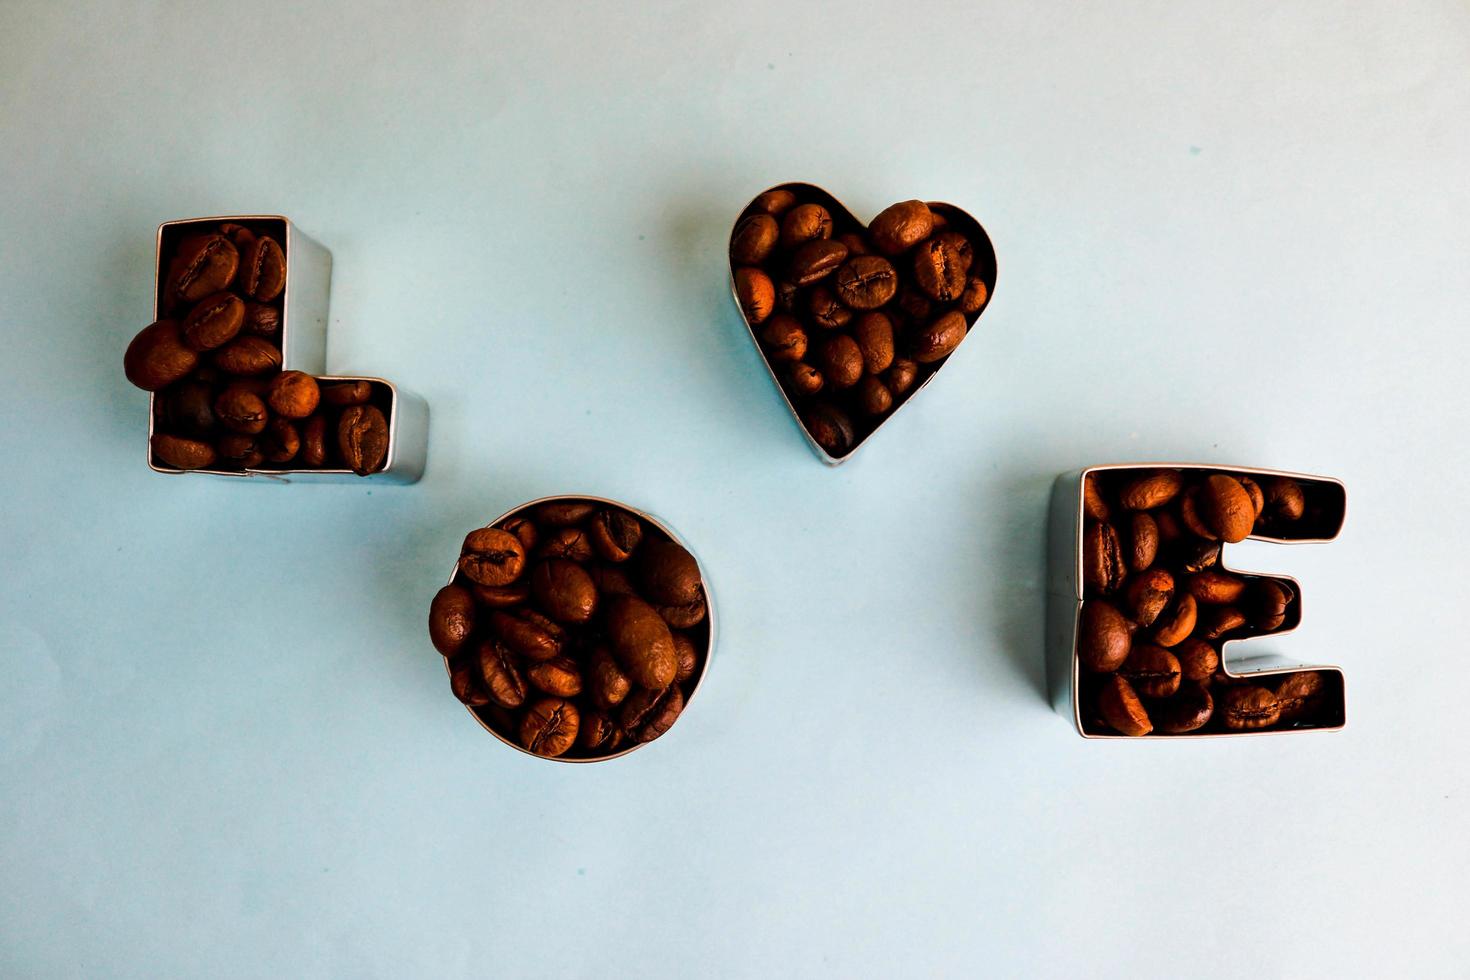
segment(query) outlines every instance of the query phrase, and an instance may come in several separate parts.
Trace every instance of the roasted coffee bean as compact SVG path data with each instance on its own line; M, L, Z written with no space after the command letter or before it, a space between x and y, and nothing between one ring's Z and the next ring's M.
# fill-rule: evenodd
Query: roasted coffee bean
M260 449L268 462L280 465L293 461L300 451L301 439L298 431L292 422L287 419L277 417L269 420L259 440Z
M610 651L606 647L600 646L593 650L588 664L588 686L594 700L604 708L611 708L620 704L628 695L632 688L632 682L619 666Z
M870 224L868 230L877 249L887 255L897 255L928 239L934 227L934 214L927 205L920 201L912 200L891 205L878 214Z
M388 453L389 431L387 421L379 409L372 405L359 405L349 407L342 412L338 424L338 449L345 464L361 477L377 471L382 467Z
M272 412L287 419L303 419L315 412L320 401L320 390L314 377L299 371L285 371L273 377L267 390L267 402Z
M636 596L611 596L606 605L605 621L613 654L630 679L643 688L661 690L672 683L677 673L677 654L669 627L652 606Z
M876 310L889 302L896 295L898 278L896 271L888 260L879 256L868 255L851 257L836 271L835 288L839 300L852 309L860 311Z
M592 516L598 510L598 505L592 502L557 500L536 506L534 513L537 522L552 527L563 527L580 524Z
M654 607L672 629L689 629L697 625L704 620L707 614L707 602L702 598L689 603L674 605L662 605Z
M772 215L758 212L749 215L740 221L733 234L730 246L731 261L740 265L755 265L765 261L777 245L780 235L780 226Z
M214 396L210 386L202 381L186 380L166 390L162 395L162 417L165 425L172 434L196 438L208 435L215 426L213 407Z
M797 396L811 396L821 391L825 383L822 373L814 367L805 363L792 363L787 370L787 377L791 388Z
M1189 636L1195 629L1198 617L1198 607L1194 597L1186 593L1176 596L1172 607L1155 620L1153 638L1158 645L1166 647L1173 647Z
M1199 511L1197 500L1197 490L1188 490L1180 496L1178 510L1180 521L1189 532L1198 537L1208 540L1218 540L1218 536L1205 522Z
M530 600L530 589L529 582L524 580L503 586L487 586L476 584L472 585L471 590L477 602L491 609L503 609L524 604Z
M833 231L833 223L829 212L819 204L806 203L795 206L785 213L781 223L780 245L788 251L793 251L804 243L813 240L831 238Z
M271 237L262 235L244 247L239 256L238 288L244 296L258 301L267 302L278 297L285 287L287 272L286 258L279 244Z
M255 241L256 234L246 227L237 223L226 222L220 224L218 231L239 249Z
M530 705L521 718L519 733L520 744L533 753L549 757L558 757L568 751L576 741L580 717L578 710L572 702L561 698L543 698Z
M324 416L314 415L303 422L300 431L302 440L300 457L302 464L313 469L324 466L328 458L327 439L327 421Z
M1179 662L1183 680L1199 684L1208 684L1210 679L1219 667L1219 656L1214 647L1205 641L1191 638L1180 642L1173 651Z
M1208 476L1194 500L1199 514L1212 532L1226 542L1237 542L1245 539L1252 532L1255 516L1254 507L1250 497L1241 484L1232 477L1222 474Z
M474 707L490 704L490 696L484 685L483 676L477 659L471 654L452 658L449 660L451 689L455 697L466 705Z
M857 401L860 409L869 416L879 416L888 412L893 404L892 394L883 382L875 377L869 376L861 379L856 390Z
M833 405L820 403L810 407L802 417L803 423L812 438L830 457L841 457L852 451L856 438L854 428L850 419L845 412Z
M481 642L478 649L478 659L485 688L493 702L505 708L512 709L519 708L525 701L528 695L528 676L523 674L510 652L499 639L491 638ZM538 688L552 694L558 694L537 683ZM542 665L535 665L532 670Z
M829 330L843 329L851 322L853 315L852 311L842 304L831 290L824 285L811 290L808 299L808 311L812 320L817 326Z
M1305 496L1299 483L1291 478L1276 477L1269 480L1264 488L1266 506L1263 512L1274 520L1290 522L1300 519L1305 514Z
M955 310L941 315L926 326L914 333L910 339L910 352L912 359L922 364L934 363L950 355L959 345L966 335L967 325L964 316Z
M539 539L539 532L534 522L525 516L513 516L500 522L498 527L516 536L528 554L534 549Z
M1114 674L1105 681L1100 693L1098 707L1105 722L1114 729L1122 734L1135 737L1149 734L1153 728L1149 715L1133 688L1124 677Z
M885 383L895 397L902 396L912 389L917 378L918 372L918 364L912 360L905 358L896 358L885 373Z
M864 370L871 375L877 375L888 369L893 363L895 354L893 325L889 317L879 312L868 312L858 317L853 327L853 335L862 355Z
M794 193L785 189L777 189L761 193L751 205L751 210L768 214L779 217L796 205L797 199Z
M897 307L900 313L907 317L910 321L917 322L927 321L933 316L935 308L932 300L916 288L904 284L899 290L897 296Z
M280 311L272 305L248 301L244 306L245 312L242 329L249 333L270 337L274 337L279 333L281 325Z
M213 293L227 289L234 283L239 265L239 254L235 246L224 236L216 233L189 236L180 242L169 267L164 294L165 306L171 310L183 305L196 303Z
M807 334L795 317L784 313L776 313L768 319L761 333L761 340L766 346L769 359L777 362L788 361L799 361L806 356L808 341Z
M799 286L809 286L834 273L847 260L847 249L839 242L829 239L815 239L805 243L796 249L789 262L789 279Z
M432 600L429 615L429 632L434 648L447 657L457 653L473 633L476 619L474 599L468 590L460 585L451 584L442 587Z
M1161 548L1173 545L1186 538L1187 533L1173 508L1158 509L1151 512L1159 532L1159 540ZM1193 542L1204 546L1206 542Z
M130 343L124 357L125 375L132 384L146 391L156 392L182 379L194 369L198 362L198 354L184 344L178 322L173 320L160 320L143 329Z
M559 697L570 698L581 693L583 685L582 677L575 661L565 657L557 657L547 661L534 663L525 670L526 679L540 691Z
M1144 512L1135 512L1128 515L1127 530L1127 540L1124 551L1129 569L1134 572L1143 572L1153 565L1158 553L1159 539L1158 525L1152 516Z
M1167 734L1183 734L1201 729L1210 721L1213 713L1213 700L1209 691L1197 684L1185 684L1174 697L1170 697L1156 712L1158 716L1158 730Z
M914 280L920 289L931 298L942 303L949 303L958 300L966 288L968 264L964 262L953 244L936 236L918 246L914 256Z
M848 232L835 236L841 243L848 249L849 257L873 254L873 251L866 239L862 235L855 232Z
M338 408L365 404L370 401L372 394L372 382L360 381L331 383L320 387L320 401L326 405Z
M1250 477L1236 474L1235 478L1245 490L1251 501L1254 514L1254 518L1259 518L1265 507L1265 501L1264 492L1259 484Z
M232 434L218 438L215 447L220 465L232 469L253 469L264 463L264 456L254 436L239 434Z
M1132 638L1127 620L1115 607L1100 599L1089 599L1083 602L1079 623L1078 656L1084 669L1097 673L1116 671L1126 660L1131 650Z
M577 745L583 749L596 754L603 755L613 752L620 746L624 737L624 731L603 712L595 710L581 713Z
M504 640L511 649L524 658L534 661L546 661L562 654L566 644L566 632L559 624L538 612L528 608L492 609L488 617L489 628Z
M1173 653L1159 646L1150 644L1139 644L1134 647L1117 673L1126 678L1139 696L1156 699L1168 697L1178 690L1182 678L1181 664Z
M181 332L185 344L195 351L203 351L216 348L231 340L239 333L245 322L245 305L238 297L226 291L207 296L192 308L182 324Z
M592 618L597 606L597 591L590 577L577 563L566 559L552 559L541 562L532 569L530 582L533 599L543 612L558 622L578 624L585 623Z
M1248 619L1234 606L1223 605L1208 607L1200 616L1194 633L1204 640L1215 640L1246 625Z
M988 301L989 291L987 284L983 279L974 275L967 277L965 288L959 299L959 310L966 315L976 315L982 310Z
M800 292L795 284L782 280L775 283L776 308L780 311L790 314L796 313L798 308L797 302Z
M151 438L150 443L152 454L166 464L180 470L187 470L207 468L215 461L216 455L215 449L208 442L161 433L155 433Z
M258 434L264 430L269 416L265 402L249 385L229 385L217 398L214 405L214 416L220 424L234 432L246 434Z
M1119 497L1121 505L1128 510L1151 510L1163 506L1173 500L1179 493L1183 485L1182 475L1177 470L1157 470L1135 477L1124 486Z
M1323 698L1325 685L1321 674L1315 671L1303 671L1290 674L1276 686L1275 694L1282 721L1292 721L1315 710Z
M768 275L759 269L752 267L741 267L736 270L735 277L736 294L741 308L749 323L753 325L763 323L774 310L776 297L774 284Z
M1251 730L1264 728L1276 724L1280 717L1281 711L1277 696L1270 690L1255 685L1244 685L1226 688L1219 693L1220 710L1225 726L1235 730Z
M1246 581L1231 574L1213 569L1207 569L1189 576L1186 582L1186 588L1201 604L1233 604L1239 600L1246 587Z
M704 599L703 581L697 562L689 552L675 541L665 540L651 540L644 545L639 555L638 574L643 593L651 602L667 605L681 605Z
M967 274L972 266L974 256L973 247L970 241L958 232L951 230L937 230L932 238L949 249L956 258L959 266Z
M600 597L623 594L637 594L623 567L600 564L592 564L586 568L597 589Z
M1220 544L1203 541L1195 541L1190 543L1185 547L1181 560L1182 570L1188 572L1199 572L1215 567L1218 563L1220 551Z
M1287 612L1295 596L1295 591L1284 581L1273 579L1256 579L1245 593L1242 603L1242 611L1255 629L1265 632L1273 631L1280 628L1285 621Z
M564 527L554 529L552 533L545 537L535 553L536 559L562 558L577 562L586 562L594 556L593 545L588 533L580 527Z
M620 562L628 560L640 544L643 534L642 522L634 516L619 508L606 508L596 514L589 523L589 535L592 547L599 557L607 561Z
M862 377L864 361L863 354L856 341L848 334L838 334L822 341L817 350L817 365L827 380L834 388L841 389L852 387Z
M219 369L230 374L246 376L258 375L278 370L282 363L281 351L268 339L255 335L241 335L214 351L213 362Z
M681 632L674 632L673 636L675 647L677 663L675 683L681 684L689 680L697 670L698 664L698 651L693 641L685 634Z
M1096 521L1107 521L1110 511L1098 487L1098 479L1096 474L1090 473L1084 476L1083 483L1083 510L1086 517Z
M1155 568L1138 574L1129 579L1124 594L1125 606L1134 621L1141 627L1147 627L1153 624L1174 597L1175 585L1172 575L1162 568Z
M660 691L642 689L633 691L623 703L620 710L620 722L631 738L640 742L650 741L663 735L676 721L684 706L684 700L680 687L672 684Z
M485 527L477 529L469 533L464 540L459 565L461 572L472 581L487 586L507 585L519 578L525 567L526 553L521 541L514 535L502 529Z
M1112 524L1104 523L1090 523L1084 531L1083 546L1083 580L1089 589L1105 594L1114 592L1121 587L1127 572L1118 536Z

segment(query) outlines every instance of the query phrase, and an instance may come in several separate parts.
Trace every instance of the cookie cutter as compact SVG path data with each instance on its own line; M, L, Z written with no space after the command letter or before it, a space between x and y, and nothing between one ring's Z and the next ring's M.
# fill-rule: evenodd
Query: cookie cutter
M1218 640L1221 671L1231 678L1279 680L1292 673L1315 671L1324 675L1324 700L1320 724L1258 730L1208 731L1170 735L1128 736L1085 723L1083 698L1084 676L1076 653L1084 593L1083 575L1084 481L1091 474L1133 470L1177 470L1181 472L1239 474L1255 477L1287 477L1297 481L1316 508L1310 522L1299 528L1300 533L1252 533L1248 539L1284 544L1320 544L1336 540L1346 515L1346 490L1340 479L1264 468L1186 463L1127 463L1092 466L1061 474L1053 484L1048 520L1048 587L1046 637L1046 662L1049 698L1056 712L1070 718L1083 738L1135 740L1277 735L1307 731L1338 731L1346 725L1345 683L1342 669L1334 665L1309 665L1275 654L1229 655L1230 647L1290 633L1300 624L1303 595L1298 581L1290 576L1231 568L1224 562L1227 545L1222 544L1218 568L1244 579L1270 579L1290 583L1296 595L1280 628L1259 634Z
M635 515L682 547L694 557L701 574L706 606L706 618L692 629L682 631L695 637L704 636L703 656L679 717L666 734L647 742L637 742L611 754L587 758L541 755L530 751L497 730L482 713L485 709L462 705L485 730L505 745L523 754L542 761L577 764L605 762L625 756L645 746L666 740L689 709L706 677L713 658L717 629L716 601L706 566L691 547L669 525L650 513L611 498L582 494L562 494L538 498L519 505L488 522L484 527L494 527L507 519L544 504L556 502L586 502L620 508ZM457 558L446 584L452 584L458 575L459 563ZM448 657L444 658L446 676L452 675Z
M410 484L420 479L426 462L428 410L425 400L382 378L366 376L324 375L331 262L330 252L282 215L232 215L178 220L160 223L156 237L154 319L161 317L167 274L165 257L172 255L179 242L193 232L212 230L225 221L262 229L281 243L287 266L286 285L281 297L282 311L279 344L282 355L282 370L298 370L312 375L322 382L367 381L373 386L373 402L383 411L389 426L389 445L382 468L363 478L345 467L261 467L240 469L206 468L180 470L154 457L152 445L159 409L157 393L150 393L146 454L149 469L169 475L200 474L238 479L258 477L273 483L355 483L366 480L375 483Z
M735 279L735 266L727 260L731 297L770 378L800 432L823 464L834 467L846 462L933 381L959 350L952 351L936 369L931 371L868 432L843 456L832 456L813 438L790 395L781 382L759 339L756 326L750 323L740 305ZM975 252L971 267L987 284L986 304L973 315L967 315L967 340L971 329L988 308L994 295L997 273L996 253L990 238L978 221L960 207L943 202L926 202L931 210L941 214L947 219L949 228L959 231L971 242ZM804 182L787 182L772 186L754 197L740 210L727 241L731 240L750 207L763 194L778 190L789 190L802 201L821 204L834 217L834 225L845 222L857 229L866 229L866 223L860 222L844 204L823 188Z

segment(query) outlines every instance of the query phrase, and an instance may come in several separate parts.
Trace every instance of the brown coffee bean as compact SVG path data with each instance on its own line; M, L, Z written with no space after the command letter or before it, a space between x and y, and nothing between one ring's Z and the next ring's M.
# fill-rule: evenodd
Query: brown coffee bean
M1156 510L1151 513L1159 530L1159 539L1160 547L1172 546L1186 537L1186 531L1176 514L1174 508Z
M273 300L284 290L287 273L286 257L279 244L271 237L262 235L251 242L240 252L238 286L241 293L249 298L265 302Z
M372 394L372 383L365 380L333 383L320 387L320 402L332 407L345 407L365 404L370 401Z
M1204 541L1194 541L1185 546L1181 559L1182 569L1187 572L1199 572L1215 567L1218 563L1220 551L1220 544Z
M171 387L161 395L162 421L171 434L198 438L208 435L213 429L216 422L213 411L213 393L209 384L194 380L186 380Z
M341 414L338 424L338 448L341 456L348 467L360 476L366 476L383 467L389 447L389 427L381 411L374 405L359 405L346 408Z
M242 328L245 332L274 338L279 332L281 325L281 314L277 308L268 304L247 301L244 305L244 316Z
M918 372L918 366L916 362L905 358L896 358L885 373L885 383L896 398L905 394L912 389L917 378Z
M540 563L532 569L530 583L533 598L540 609L553 619L562 623L582 624L591 619L597 607L597 591L590 577L577 563L566 559L551 559Z
M471 591L480 604L492 609L502 609L526 604L530 599L530 589L528 581L522 581L503 586L486 586L472 583Z
M1115 607L1100 599L1088 599L1083 603L1079 621L1077 653L1082 666L1089 671L1100 673L1115 671L1124 663L1131 650L1132 640L1128 622Z
M1172 575L1162 568L1155 568L1138 574L1129 580L1125 593L1125 607L1139 626L1148 627L1157 620L1174 596L1175 584Z
M852 311L842 304L831 290L824 285L812 290L808 297L808 311L813 322L819 327L830 330L845 328L851 321L853 316Z
M1246 617L1235 606L1213 606L1207 608L1199 617L1195 632L1201 639L1212 640L1219 639L1226 634L1237 630L1246 625Z
M1180 689L1179 693L1167 700L1156 713L1159 717L1158 731L1168 734L1183 734L1201 729L1209 722L1213 713L1213 700L1208 690L1196 684L1186 684Z
M525 568L526 552L518 537L502 529L486 527L471 531L464 540L459 563L460 571L472 581L482 585L493 586L507 585L519 578Z
M780 245L788 251L793 251L804 243L813 240L831 238L833 231L833 223L829 212L822 206L812 203L796 205L784 214L781 224Z
M1280 707L1276 695L1270 690L1255 685L1243 685L1225 688L1219 695L1220 708L1225 727L1236 730L1250 730L1264 728L1276 724L1280 717Z
M524 658L534 661L545 661L561 655L566 645L566 632L560 625L535 610L527 608L492 609L487 619L491 630L503 639L512 650Z
M837 240L841 242L848 250L849 257L873 254L873 250L863 236L854 232L848 232L836 236Z
M741 308L748 322L754 325L764 322L774 310L775 302L775 289L774 284L768 275L759 269L751 267L741 267L736 270L735 277L736 294Z
M455 697L465 705L473 707L483 706L490 703L490 696L484 685L483 675L477 658L472 654L468 654L449 659L451 689Z
M768 319L760 335L761 339L767 350L769 360L777 362L802 360L806 355L808 343L807 334L795 317L784 313L776 313Z
M1083 544L1083 577L1085 585L1091 590L1105 594L1112 593L1122 586L1127 571L1118 536L1110 523L1090 523L1084 531Z
M897 298L897 307L899 312L914 322L924 322L931 318L935 310L933 301L916 288L905 284L900 287Z
M1157 556L1159 543L1159 535L1157 523L1152 516L1144 512L1134 512L1129 517L1127 528L1127 542L1124 548L1130 570L1136 572L1144 571L1152 566Z
M583 713L581 717L577 745L587 751L600 755L610 754L618 749L624 738L623 730L617 725L603 712L594 710Z
M533 703L521 717L519 732L520 745L533 753L548 757L558 757L570 749L576 741L580 718L578 710L572 702L558 698L544 698Z
M303 419L315 412L320 401L320 390L314 377L299 371L284 371L272 379L267 390L267 402L272 412L287 419Z
M1119 675L1126 678L1138 695L1155 699L1169 697L1179 689L1182 673L1180 663L1173 653L1159 646L1150 644L1134 645L1127 659L1118 670Z
M841 243L830 239L814 239L803 244L794 251L789 262L789 279L799 286L809 286L834 273L847 260L847 249Z
M672 683L677 672L677 654L669 627L652 606L636 596L611 596L606 605L605 623L613 654L630 679L643 688L661 690Z
M924 202L911 200L892 205L880 212L869 225L868 231L876 248L887 255L897 255L929 238L934 226L934 214Z
M1239 600L1246 587L1246 581L1233 575L1213 569L1209 569L1191 575L1186 582L1186 588L1200 604L1232 604Z
M187 470L207 468L215 461L216 455L215 449L207 442L156 432L151 438L150 443L152 454L166 464L180 470Z
M1198 608L1194 597L1186 593L1176 597L1173 607L1154 621L1154 642L1160 646L1172 647L1183 641L1194 631L1198 617Z
M775 286L776 292L776 307L779 311L791 314L796 313L798 308L797 302L800 292L794 283L783 281L778 281Z
M878 256L868 255L851 257L836 271L835 286L838 297L846 306L859 311L875 310L887 304L896 294L898 277L894 268L888 260Z
M232 339L239 333L245 322L245 305L239 298L228 292L217 292L196 303L183 322L181 332L184 343L196 352L217 348Z
M810 407L802 417L803 423L812 438L830 457L841 457L852 451L856 438L854 428L850 419L842 410L832 405L819 403Z
M582 676L575 662L568 657L558 657L550 660L533 664L526 668L525 675L530 684L542 692L559 697L570 698L580 694L583 688Z
M300 462L307 467L316 468L325 465L327 458L327 422L324 416L314 415L303 422L300 429L301 437L301 445Z
M912 359L922 364L934 363L948 356L957 348L966 335L967 325L964 316L955 310L941 315L910 337L910 350Z
M777 245L780 234L780 226L774 217L765 213L754 213L741 220L734 231L730 245L730 257L732 262L739 265L756 265L765 261Z
M124 357L125 375L132 384L146 391L156 392L187 376L198 364L198 355L184 344L178 322L173 320L159 320L143 329L130 343Z
M875 377L869 376L861 379L857 386L856 395L859 408L863 413L874 417L883 415L891 409L893 402L892 394L882 381Z
M785 189L775 189L763 193L757 197L751 206L751 211L757 211L779 217L796 205L797 198L794 193Z
M246 227L237 223L227 222L220 224L218 231L239 249L255 241L256 237L255 233Z
M966 315L974 315L979 313L989 300L989 289L984 280L977 276L972 275L967 278L965 287L959 299L959 310Z
M703 581L697 562L689 551L673 540L650 540L643 545L638 564L638 573L644 596L653 603L667 605L680 605L702 600L704 596Z
M594 551L605 561L620 562L628 560L640 544L643 534L643 523L635 516L619 508L605 508L594 516L589 524L589 536Z
M967 266L952 243L937 237L919 245L915 251L913 267L915 284L929 297L943 303L953 302L959 299L967 284Z
M1152 510L1168 503L1176 497L1182 488L1183 482L1180 473L1175 470L1156 470L1133 478L1123 488L1118 499L1125 510Z
M974 256L973 246L970 241L958 232L951 230L936 230L933 236L934 240L949 248L957 258L961 268L967 275L972 265Z
M214 416L219 423L232 431L245 434L258 434L264 430L269 417L265 402L250 386L232 384L221 392L214 403Z
M675 723L684 706L684 698L678 685L671 684L661 691L642 689L632 692L621 706L620 719L622 726L635 741L646 742L660 737Z
M1244 540L1252 532L1255 516L1254 508L1250 497L1240 483L1233 478L1222 474L1212 474L1199 489L1195 502L1199 515L1214 534L1226 542L1236 542Z
M1295 590L1285 581L1274 579L1256 579L1246 591L1242 603L1242 610L1252 627L1260 631L1267 632L1279 629L1285 621L1288 610L1295 597Z
M295 459L301 448L301 439L298 431L292 422L283 418L272 418L267 423L266 427L259 440L259 446L267 461L279 465L290 462Z
M1299 483L1291 478L1275 477L1267 482L1264 489L1266 505L1265 511L1273 520L1288 521L1296 521L1305 514L1305 496Z
M222 235L215 233L193 235L181 241L169 266L164 294L165 306L170 309L198 302L211 294L227 289L234 282L239 265L239 254L234 244Z
M497 526L502 529L516 536L528 554L534 549L539 538L539 532L535 524L530 518L520 515L515 515L500 522Z
M824 386L824 379L820 371L807 363L792 363L786 373L788 384L796 396L811 396L821 391Z
M254 436L237 434L220 437L216 442L217 459L221 466L232 469L253 469L264 463L264 456Z
M219 369L230 374L248 376L262 374L280 369L282 362L281 351L268 339L255 335L241 335L213 352L213 362Z
M1321 674L1315 671L1301 671L1292 673L1277 685L1275 693L1282 720L1289 721L1310 713L1318 707L1325 694L1325 683Z
M1250 497L1255 518L1259 518L1265 507L1265 501L1264 492L1259 484L1250 477L1238 474L1235 478Z
M1219 666L1219 656L1214 647L1205 641L1191 638L1180 642L1173 650L1179 662L1183 679L1190 682L1207 685Z
M675 679L675 684L682 684L692 678L698 667L698 651L692 639L686 634L674 631L673 636L675 647L677 663Z
M1107 521L1110 511L1098 487L1098 479L1096 473L1087 473L1083 479L1083 508L1084 516L1095 521Z
M1178 509L1180 521L1190 532L1198 537L1208 540L1218 540L1218 535L1213 532L1200 515L1197 500L1197 490L1190 490L1185 492L1180 496Z
M485 688L491 701L507 709L519 708L525 701L528 695L528 677L521 672L510 652L499 639L491 638L481 642L478 648L478 659Z
M1133 688L1125 678L1116 674L1107 679L1100 692L1098 707L1104 721L1111 727L1122 734L1135 737L1149 734L1153 727L1148 714Z
M827 381L836 389L852 388L862 376L864 361L863 354L856 341L848 334L839 334L825 339L817 348L817 364Z
M893 363L895 354L893 325L891 319L883 313L869 312L858 317L854 325L854 338L862 354L864 370L869 374L876 375L888 369Z
M707 614L707 605L703 598L689 603L677 605L662 605L654 607L660 615L672 629L689 629L697 625L704 620Z
M600 597L605 598L612 595L629 594L637 594L623 567L614 565L592 564L587 567L588 574L593 580Z
M564 527L555 529L542 542L534 554L538 561L553 558L561 558L577 562L586 562L593 557L593 545L587 532L580 527Z
M588 666L588 687L594 700L604 708L613 708L624 700L632 689L632 682L619 666L607 647L599 646L592 651Z
M431 641L436 649L446 657L456 654L473 633L476 619L474 599L468 590L461 586L450 584L440 589L432 600L429 615L429 630Z
M598 503L581 500L554 500L538 505L534 511L535 518L540 524L553 527L563 527L580 524L592 517L599 507Z

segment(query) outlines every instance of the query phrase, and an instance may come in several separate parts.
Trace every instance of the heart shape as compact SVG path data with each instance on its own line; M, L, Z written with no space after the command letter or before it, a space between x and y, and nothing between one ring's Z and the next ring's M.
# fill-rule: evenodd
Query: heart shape
M990 302L996 279L995 249L982 226L964 210L945 203L910 201L891 206L865 226L832 194L810 183L780 183L757 196L742 211L730 237L731 292L772 378L807 440L822 460L833 466L848 460L867 439L936 376Z

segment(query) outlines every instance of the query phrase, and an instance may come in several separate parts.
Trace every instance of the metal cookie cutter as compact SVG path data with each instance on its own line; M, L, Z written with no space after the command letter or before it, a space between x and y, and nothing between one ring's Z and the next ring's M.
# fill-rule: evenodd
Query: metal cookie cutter
M420 479L426 462L428 408L423 399L380 377L324 376L331 254L283 215L235 215L178 220L162 223L157 232L154 319L163 315L163 299L168 271L165 260L185 237L231 222L262 230L281 243L287 266L280 331L282 369L300 371L316 376L319 382L368 381L374 390L371 402L379 407L389 423L389 444L383 467L363 478L347 468L274 466L239 469L204 468L182 471L154 457L152 445L157 417L157 394L150 394L147 463L153 471L174 475L196 473L235 478L264 477L268 482L353 483L364 480L380 483L409 484Z
M1090 697L1092 673L1083 671L1077 654L1083 598L1084 481L1090 476L1118 474L1122 471L1176 470L1183 473L1241 475L1257 478L1286 477L1298 481L1308 501L1308 512L1297 522L1251 534L1249 539L1291 544L1324 543L1334 540L1340 532L1347 508L1344 484L1334 478L1259 468L1182 463L1130 463L1093 466L1060 475L1053 485L1049 512L1047 629L1046 644L1048 687L1054 710L1071 719L1079 734L1086 738L1131 738L1113 731L1096 718ZM1230 654L1232 646L1253 644L1261 636L1278 636L1295 630L1301 619L1302 591L1292 577L1228 568L1223 546L1218 568L1245 580L1268 579L1289 583L1296 595L1278 629L1219 641L1220 667L1227 677L1277 681L1292 673L1317 671L1323 680L1322 701L1311 722L1288 727L1233 731L1210 730L1177 735L1150 734L1142 738L1219 737L1233 735L1273 735L1296 731L1342 729L1346 720L1344 675L1339 667L1328 665L1308 665L1270 654Z

